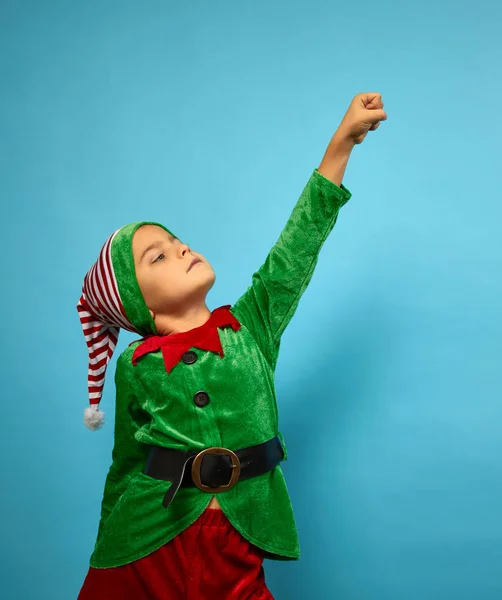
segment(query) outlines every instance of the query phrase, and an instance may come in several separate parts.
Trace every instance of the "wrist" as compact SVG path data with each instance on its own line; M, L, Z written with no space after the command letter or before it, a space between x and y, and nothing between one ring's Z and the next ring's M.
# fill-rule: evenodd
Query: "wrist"
M350 155L356 144L352 136L345 135L342 131L338 130L337 131L332 138L328 147L328 152L332 154L336 154L341 156L346 155Z

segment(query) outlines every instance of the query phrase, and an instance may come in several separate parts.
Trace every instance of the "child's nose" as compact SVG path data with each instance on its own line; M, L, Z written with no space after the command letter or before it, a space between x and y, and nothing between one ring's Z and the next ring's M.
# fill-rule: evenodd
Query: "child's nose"
M187 252L190 253L192 252L187 244L180 244L178 248L178 254L180 257L184 257Z

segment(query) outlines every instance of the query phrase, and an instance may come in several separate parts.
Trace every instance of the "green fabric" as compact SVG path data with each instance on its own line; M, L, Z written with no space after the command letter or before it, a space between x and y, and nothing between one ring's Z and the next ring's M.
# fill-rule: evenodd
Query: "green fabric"
M352 196L344 186L338 187L314 170L285 227L261 268L253 275L251 285L231 309L243 327L238 331L223 327L219 332L225 356L194 349L199 359L190 365L181 362L167 375L160 351L145 355L134 367L130 360L139 342L134 342L118 358L115 377L117 391L115 437L112 462L105 486L98 536L90 566L101 568L123 565L145 556L165 544L196 520L209 504L212 495L195 488L181 488L167 510L160 503L171 483L154 479L142 473L150 444L191 451L213 446L223 446L234 450L263 442L279 434L274 376L281 336L290 321L311 278L322 246L336 222L339 210ZM239 482L233 489L217 495L221 508L235 528L248 540L264 550L269 558L285 560L297 559L300 555L298 536L292 507L281 465L260 476ZM210 402L204 407L195 406L193 395L203 389L209 394Z
M111 252L112 262L121 300L128 319L141 335L157 334L156 327L144 300L137 280L134 263L132 248L132 239L137 229L143 225L156 225L162 228L172 235L174 234L162 224L150 221L132 223L121 228L113 238Z

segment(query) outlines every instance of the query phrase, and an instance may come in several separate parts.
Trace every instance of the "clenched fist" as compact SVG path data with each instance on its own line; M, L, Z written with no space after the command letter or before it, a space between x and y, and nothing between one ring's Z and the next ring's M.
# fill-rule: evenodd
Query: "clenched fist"
M369 131L373 131L377 129L381 121L386 120L387 116L383 108L383 102L380 93L362 93L354 97L339 127L332 138L318 169L319 173L333 182L337 185L341 184L351 152L356 144L361 144Z
M352 101L338 129L337 133L340 139L350 140L355 144L361 144L368 132L377 129L381 121L386 120L387 116L383 108L384 104L380 93L363 93L355 96Z

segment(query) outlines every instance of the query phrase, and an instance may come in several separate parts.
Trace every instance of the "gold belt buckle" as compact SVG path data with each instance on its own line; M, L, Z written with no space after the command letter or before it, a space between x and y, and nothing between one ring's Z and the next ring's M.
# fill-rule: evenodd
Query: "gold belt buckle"
M240 461L237 455L232 451L228 449L220 447L211 447L201 451L196 455L192 464L192 478L196 486L203 491L214 493L217 493L227 491L234 487L239 479L241 468ZM200 470L202 461L206 454L221 454L230 456L232 461L232 473L229 483L221 486L215 487L208 486L202 483Z

